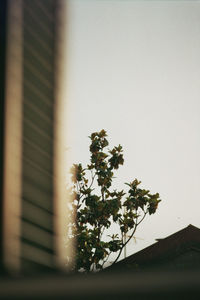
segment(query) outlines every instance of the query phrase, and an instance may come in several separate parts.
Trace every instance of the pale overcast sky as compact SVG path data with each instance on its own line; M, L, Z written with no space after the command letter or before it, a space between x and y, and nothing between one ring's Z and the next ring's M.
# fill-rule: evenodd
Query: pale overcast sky
M71 162L80 162L87 163L89 158L88 146L90 133L105 128L112 146L122 144L124 151L125 164L118 173L116 182L120 189L123 183L137 178L142 181L142 186L154 192L159 192L162 200L156 214L147 218L136 233L137 245L133 242L128 248L128 255L153 243L156 238L162 238L179 230L190 224L200 227L200 108L200 1L168 1L68 0L67 23L67 63L66 98L68 102L70 138L68 144Z

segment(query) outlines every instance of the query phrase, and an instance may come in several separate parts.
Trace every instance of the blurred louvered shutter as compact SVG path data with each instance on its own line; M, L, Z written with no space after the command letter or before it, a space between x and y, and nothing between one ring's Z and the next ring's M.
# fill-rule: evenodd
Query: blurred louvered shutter
M22 213L21 236L22 241L21 245L22 267L33 263L39 265L50 268L54 266L53 219L53 169L54 117L54 72L55 10L55 1L51 0L42 1L38 0L27 0L23 2L23 86L23 138L22 187Z
M60 132L62 116L62 105L57 96L59 84L58 60L62 60L58 55L58 37L62 27L58 21L59 1L55 0L9 0L8 36L6 100L5 159L4 174L5 178L4 189L4 246L4 260L9 269L15 269L24 271L45 270L53 270L60 259L61 248L57 241L59 234L63 239L63 233L59 232L60 221L58 209L61 202L63 184L60 185L63 176L59 172L57 166L63 163L59 148L63 148L62 139Z

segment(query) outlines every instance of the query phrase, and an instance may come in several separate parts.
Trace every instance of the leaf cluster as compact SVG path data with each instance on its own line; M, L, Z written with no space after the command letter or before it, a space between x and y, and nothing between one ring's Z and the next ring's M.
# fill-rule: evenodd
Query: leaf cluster
M90 148L90 162L84 169L82 164L74 164L71 170L73 187L72 188L73 202L72 209L76 216L74 224L70 224L70 228L73 238L76 238L76 269L88 272L94 270L99 270L103 268L111 253L116 253L116 258L113 263L116 263L120 256L123 249L133 236L138 226L143 220L148 213L150 215L155 213L160 201L158 193L152 195L149 190L142 189L138 186L142 183L136 179L131 182L126 184L129 188L127 193L122 190L112 190L112 184L115 170L124 163L123 150L121 144L109 150L107 136L105 129L99 132L95 132L89 137L91 141ZM119 229L119 234L107 235L105 239L104 231L109 229L113 223L117 224ZM129 233L129 239L124 239L125 235ZM93 187L96 183L96 188Z

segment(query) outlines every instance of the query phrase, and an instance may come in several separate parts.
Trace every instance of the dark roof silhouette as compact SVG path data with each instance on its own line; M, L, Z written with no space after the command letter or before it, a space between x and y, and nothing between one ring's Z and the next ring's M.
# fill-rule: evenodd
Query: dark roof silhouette
M133 268L134 269L139 269L152 268L159 267L164 264L169 264L170 261L176 261L175 263L177 266L177 257L183 257L182 258L181 264L184 265L184 254L189 255L190 259L189 265L194 265L194 257L193 253L195 252L195 260L199 261L199 268L200 266L200 229L192 225L190 225L185 228L165 238L161 239L157 239L156 238L157 242L142 250L130 256L107 268L107 270L121 270ZM179 259L179 265L180 263L180 258Z

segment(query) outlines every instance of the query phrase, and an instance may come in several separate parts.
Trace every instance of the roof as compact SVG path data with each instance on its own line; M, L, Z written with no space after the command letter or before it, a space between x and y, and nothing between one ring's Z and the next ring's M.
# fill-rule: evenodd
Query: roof
M188 251L198 251L200 255L200 229L192 225L190 225L185 228L165 238L161 239L157 239L157 242L146 248L130 256L107 268L107 269L118 270L130 268L130 266L146 267L161 263L164 261L168 261L171 259Z

